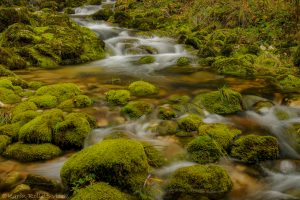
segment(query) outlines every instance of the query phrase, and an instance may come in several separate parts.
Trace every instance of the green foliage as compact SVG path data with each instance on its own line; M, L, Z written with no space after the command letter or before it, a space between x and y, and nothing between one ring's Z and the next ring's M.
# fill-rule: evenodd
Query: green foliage
M97 144L87 148L77 153L67 160L61 170L61 174L62 182L66 185L70 186L81 178L83 178L90 174L96 174L96 181L104 181L114 186L117 186L121 188L126 188L128 181L127 177L136 174L141 174L147 173L148 169L147 157L144 151L144 147L138 142L132 140L124 139L114 139L112 140L105 140Z
M190 154L192 160L198 163L203 164L209 163L213 163L218 161L222 155L222 149L217 142L213 140L213 139L206 135L202 136L200 136L196 138L189 143L187 147L187 150Z
M190 60L188 57L179 57L181 58L177 59L176 64L179 66L185 66L189 65L191 61Z
M166 196L170 199L176 199L180 196L191 195L198 197L198 200L202 196L214 199L218 199L222 198L231 190L232 186L232 182L229 176L225 170L221 167L216 165L194 165L196 166L184 167L176 170L169 181L166 186L166 192L167 190Z
M2 65L0 65L0 77L4 77L2 76L7 77L15 77L16 76L15 73L14 73L11 71L7 69Z
M195 104L203 107L207 110L212 113L221 114L229 114L234 113L240 111L242 111L242 104L241 95L237 92L234 91L229 88L225 87L223 87L217 91L209 92L210 93L201 94L195 97L195 99L193 100Z
M51 144L30 144L14 143L16 144L9 145L6 149L3 155L4 156L11 159L15 159L24 162L30 162L35 161L48 160L58 156L62 153L60 149L56 146Z
M155 147L150 144L146 142L142 142L142 144L144 148L145 153L147 157L148 164L153 167L158 168L162 166L166 163L166 161L164 157L160 151L155 148Z
M72 184L72 190L76 193L80 191L77 191L81 188L82 188L89 185L94 184L96 176L95 174L90 174L86 176L82 178L81 178L77 181L73 183Z
M11 142L11 138L5 135L0 135L0 153L1 155L6 148Z
M136 96L147 96L156 94L158 91L158 89L153 84L143 81L136 81L132 83L131 83L128 88L131 93Z
M106 93L106 99L110 104L115 105L123 105L127 104L130 99L130 92L127 90L110 90L110 91Z
M0 32L4 31L9 25L20 22L26 24L27 24L30 22L30 18L29 13L27 8L21 7L23 8L7 7L0 7Z
M129 102L126 106L123 107L121 111L124 115L128 116L133 119L135 119L139 118L144 115L149 114L151 111L152 113L152 105L149 103L145 101L131 101L133 102Z
M289 75L287 76L283 79L279 81L279 84L284 92L298 92L300 87L300 78L297 77L292 75Z
M240 160L247 163L255 163L266 160L273 160L278 158L279 156L279 146L278 142L276 138L271 136L262 136L252 135L248 135L240 138L234 142L231 152L231 156Z

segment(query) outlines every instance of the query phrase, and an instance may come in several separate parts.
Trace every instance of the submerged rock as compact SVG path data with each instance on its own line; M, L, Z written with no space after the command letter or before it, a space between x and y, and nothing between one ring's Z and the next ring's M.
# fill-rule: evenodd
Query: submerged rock
M59 182L42 176L33 174L29 174L26 178L24 183L32 188L38 189L40 190L47 191L53 193L58 193L63 191L63 188L61 184L59 184Z

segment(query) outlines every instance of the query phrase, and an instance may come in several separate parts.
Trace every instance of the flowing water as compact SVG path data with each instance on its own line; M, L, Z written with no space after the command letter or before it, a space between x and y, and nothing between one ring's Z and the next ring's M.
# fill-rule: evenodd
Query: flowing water
M102 99L106 90L124 88L131 82L135 80L148 80L158 85L161 90L156 99L150 99L152 103L157 104L162 102L171 95L187 95L192 97L200 92L216 90L225 84L247 96L247 111L226 117L209 113L205 113L204 123L223 123L230 124L239 128L246 134L251 133L276 136L279 141L283 160L265 162L258 166L247 166L226 158L219 163L228 170L235 186L228 199L233 200L267 200L300 199L300 163L296 145L287 133L292 124L300 123L300 108L280 105L284 96L277 92L264 80L244 80L236 78L222 76L203 70L195 63L188 67L178 68L174 67L178 58L184 56L193 60L194 56L181 45L176 43L174 39L154 36L148 37L139 35L136 31L123 28L105 22L92 20L85 17L101 10L102 6L87 6L75 9L75 14L71 16L77 23L94 31L104 40L108 53L106 59L76 66L67 66L59 69L49 70L19 71L19 75L26 80L43 81L47 83L72 82L79 84L90 95L95 99L95 107L85 110L97 118L99 128L94 130L85 141L85 146L90 146L100 141L114 131L126 131L128 137L149 142L162 151L165 156L172 161L169 165L157 170L152 173L162 179L167 175L172 173L178 168L197 164L181 159L185 151L178 138L171 136L157 136L155 130L160 121L155 114L137 121L130 121L120 116L118 110L110 110L107 104ZM0 165L0 173L14 170L26 173L35 173L54 178L59 179L59 171L64 162L73 153L69 153L62 157L47 162L23 164L12 161L3 160ZM259 101L270 101L275 105L270 108L263 108L256 112L251 108ZM151 54L156 61L150 64L138 65L137 61L142 57ZM283 119L278 117L277 112L283 112L287 116ZM114 1L107 0L103 3L113 5Z

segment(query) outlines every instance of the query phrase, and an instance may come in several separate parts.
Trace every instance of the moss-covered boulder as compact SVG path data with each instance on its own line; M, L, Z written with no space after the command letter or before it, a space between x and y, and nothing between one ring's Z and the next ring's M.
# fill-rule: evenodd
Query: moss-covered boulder
M234 138L242 133L240 130L234 128L224 124L204 124L206 125L201 125L198 130L199 130L199 135L207 135L213 139L219 145L225 150L227 150L234 139Z
M5 135L0 135L0 153L1 155L6 148L11 142L11 138Z
M3 155L8 158L13 159L15 159L24 162L39 161L44 160L48 160L58 156L62 153L60 149L56 146L51 144L30 144L14 143L16 144L9 145L6 149Z
M20 22L26 24L28 24L30 21L30 17L27 8L23 7L1 7L0 10L0 32L4 31L9 25Z
M207 93L196 96L194 100L193 101L195 104L200 106L212 113L221 114L229 114L234 113L240 111L242 111L242 99L241 95L237 92L234 91L229 88L224 87L220 89L220 90Z
M95 180L107 182L113 186L117 186L121 188L128 188L129 177L133 175L139 174L143 174L147 177L148 168L147 157L145 153L143 145L138 142L133 140L123 139L114 139L112 140L105 140L97 144L87 148L77 153L67 160L61 170L61 174L62 182L66 185L70 186L77 181L89 175L94 174L95 176Z
M35 103L39 108L53 108L57 106L58 102L56 97L51 95L44 95L40 96L33 96L29 98L29 101L31 101Z
M11 137L12 140L14 141L18 140L18 134L20 129L22 125L19 123L13 123L11 124L6 124L0 127L0 135L5 135Z
M71 198L71 200L86 200L90 199L109 200L129 200L128 195L125 194L120 191L116 188L113 187L106 183L102 182L98 182L98 183L93 184L79 190L77 190Z
M181 130L187 132L191 132L198 131L198 127L202 124L203 124L202 118L198 115L194 114L190 114L188 115L183 117L177 120L178 124L178 125Z
M41 115L35 118L23 126L22 127L19 132L19 140L25 143L37 143L35 144L44 143L51 143L53 138L53 134L52 133L54 128L56 124L62 121L63 121L63 113L61 110L57 109L53 109L53 110L46 111Z
M91 106L93 102L92 101L88 96L84 95L79 95L75 97L74 98L73 100L76 108L83 108Z
M166 160L160 151L150 144L146 142L142 142L143 147L147 157L148 164L153 167L157 168L163 166L166 162Z
M192 160L198 163L203 164L209 163L213 163L218 161L222 155L222 149L220 145L215 141L213 139L206 135L207 136L200 136L196 138L189 143L187 147L187 151L188 151L190 155Z
M157 133L162 136L169 135L173 135L177 133L178 129L178 125L176 121L166 120L162 121L161 121L157 127Z
M127 104L130 99L130 92L127 90L110 90L110 91L106 93L106 99L110 104L115 105L123 105Z
M191 62L189 58L187 57L181 57L177 59L176 64L179 66L186 66L190 64Z
M24 101L26 102L23 102L19 104L14 108L12 112L13 114L14 115L18 115L16 114L22 113L26 111L36 111L38 109L35 103L28 101Z
M42 87L37 90L36 93L37 96L50 95L56 97L58 100L60 102L73 98L76 96L81 94L81 92L78 86L72 83L63 83L61 84L57 84L45 86Z
M149 103L145 101L141 101L141 100L139 101L134 101L130 102L125 106L123 107L121 111L124 115L129 117L133 119L135 119L139 118L144 115L149 114L151 111L152 113L152 105Z
M91 130L91 126L88 120L85 116L80 113L69 113L64 119L64 121L62 121L56 124L54 128L54 143L61 147L63 149L67 149L74 148L78 149L83 147L84 141L86 137L90 132Z
M132 83L131 83L128 88L131 93L136 96L147 96L156 94L158 91L157 87L150 83L143 81L136 81Z
M137 64L140 64L141 65L154 63L156 61L155 57L151 56L144 56L140 58L137 62Z
M186 167L176 170L169 181L166 186L166 194L164 199L185 199L184 197L190 196L194 199L200 199L204 197L211 199L219 199L223 198L231 190L232 186L232 182L229 176L225 170L221 167L216 165L196 165L194 166Z
M21 112L17 114L14 115L11 121L13 123L17 123L22 126L29 122L41 114L41 113L36 111L30 110L29 110L27 111Z
M279 84L281 88L284 92L298 92L300 88L300 78L292 75L289 75L287 76L283 79L279 81Z
M20 102L21 100L21 99L17 94L16 95L14 91L3 87L0 87L0 101L4 103L10 104L14 104Z
M250 163L255 163L266 160L274 160L278 158L279 156L279 146L278 142L276 138L271 136L262 136L252 135L248 135L240 138L236 140L233 144L233 146L231 152L231 156L243 162Z
M169 120L177 117L176 112L170 107L163 106L159 108L158 114L158 118L165 120Z
M2 65L0 63L0 77L15 77L16 76L15 73L14 73L11 71L7 69Z
M50 192L53 193L59 193L63 191L63 189L61 183L59 183L59 181L41 176L42 175L30 174L26 177L26 178L24 183L29 186L33 189L37 189Z

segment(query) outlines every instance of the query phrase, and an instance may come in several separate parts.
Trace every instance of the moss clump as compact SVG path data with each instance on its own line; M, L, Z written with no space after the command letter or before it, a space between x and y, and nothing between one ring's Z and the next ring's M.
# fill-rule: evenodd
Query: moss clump
M206 124L199 127L199 135L207 135L217 142L217 144L221 146L223 149L227 150L229 147L234 138L242 133L240 130L236 129L224 124Z
M178 199L178 197L183 197L187 195L191 195L195 197L205 197L213 199L221 199L231 190L232 186L232 182L229 176L225 170L221 167L216 165L197 165L193 166L177 169L169 181L166 186L166 199Z
M28 83L28 87L31 89L36 90L40 88L45 85L43 82L36 81L32 81Z
M106 96L106 100L111 104L116 105L123 105L127 104L130 99L130 92L127 90L109 90L111 91L107 92Z
M122 192L106 183L100 182L88 186L79 190L76 191L71 199L72 200L85 200L90 199L109 200L128 200L127 195L123 193Z
M18 22L25 23L23 24L29 23L30 18L29 15L27 8L21 7L17 8L13 7L1 7L0 10L0 32L4 31L8 26Z
M91 129L89 122L85 116L79 113L69 113L65 118L65 120L60 122L55 125L54 136L54 143L64 149L75 148L82 148L86 136L90 133Z
M294 64L296 67L300 67L300 44L297 48L296 52L294 54L293 60Z
M222 155L222 149L213 139L208 136L199 136L190 142L187 147L187 151L190 153L191 157L192 160L198 163L203 164L217 162L220 158Z
M22 127L19 132L19 140L24 142L27 143L51 143L52 141L52 133L53 129L57 123L63 121L63 113L62 111L57 109L53 109L45 112L41 115L35 118L23 126Z
M12 89L12 91L14 87L12 83L9 79L3 78L1 79L0 80L0 89L2 87L3 88Z
M187 57L180 57L176 62L177 65L180 66L186 66L190 64L190 59Z
M44 95L40 96L33 96L29 98L29 101L31 101L35 103L39 108L53 108L57 106L58 102L57 103L57 98L55 96L49 95Z
M5 135L0 135L0 156L6 148L11 142L11 138Z
M145 56L143 57L142 57L136 62L141 65L154 63L156 60L153 56Z
M133 119L135 119L139 118L144 115L149 114L151 111L152 113L152 105L149 103L145 101L131 101L133 102L129 102L126 106L123 107L121 111L124 115L128 116Z
M177 122L180 129L186 132L189 132L198 131L198 127L202 124L203 124L202 118L199 116L195 114L189 114L189 115L179 119Z
M102 9L98 11L94 14L92 16L93 19L96 20L104 20L106 21L114 14L112 9L108 8L103 8L105 9Z
M279 81L279 83L281 87L284 92L298 92L300 88L300 78L297 77L292 75L289 75L283 79Z
M171 119L176 118L176 114L174 110L172 108L168 107L162 107L160 108L159 109L158 116L160 119L167 120Z
M17 103L21 101L21 98L17 95L11 90L6 88L0 87L0 101L4 103L11 104Z
M142 144L144 148L145 153L146 153L148 164L153 167L157 168L163 166L166 162L166 161L161 152L156 149L155 147L150 144L146 142L143 142Z
M126 185L128 185L128 181L127 177L131 176L135 174L143 174L147 173L149 166L147 162L147 157L144 151L144 147L140 143L136 141L125 139L114 139L112 140L105 140L97 144L83 150L77 153L67 160L61 170L61 174L62 182L66 185L70 186L77 181L91 174L95 174L95 179L101 181L107 182L113 186L117 186L121 188L126 188Z
M158 131L159 135L165 136L163 135L172 135L176 134L176 133L178 130L178 126L177 122L169 120L165 120L161 122L160 123L157 128L157 133Z
M271 136L262 136L252 135L248 135L240 138L234 142L231 152L231 156L240 160L243 162L252 163L256 163L260 161L277 159L279 156L279 146L278 142L276 138Z
M17 105L13 110L13 115L16 115L23 112L28 111L30 110L35 111L38 109L35 103L28 101L24 102L23 102Z
M79 95L74 98L74 103L76 108L83 108L88 107L92 105L92 101L88 96L84 95Z
M18 123L23 126L24 125L35 118L40 115L40 113L36 111L30 110L27 111L18 113L19 114L14 115L12 119L12 123Z
M14 73L11 71L7 69L2 65L0 63L0 77L15 77L16 76L15 73Z
M131 93L136 96L147 96L156 94L158 91L158 90L153 84L143 81L136 81L132 83L131 83L128 88Z
M203 94L201 94L195 97L194 102L195 104L203 107L207 110L212 113L221 114L229 114L234 113L240 111L242 111L242 98L240 94L228 88L224 87L217 91L211 92Z
M48 160L58 156L62 153L60 149L56 146L51 144L30 144L14 143L16 144L9 145L6 149L3 155L8 158L13 159L15 159L24 162L39 161L44 160Z
M45 95L50 95L55 96L58 100L60 102L70 99L80 94L81 94L81 92L78 86L72 83L63 83L61 84L57 84L46 86L44 86L40 88L36 91L36 95L40 96Z
M4 135L8 136L12 138L12 140L16 141L18 138L18 133L21 127L21 124L19 123L14 123L10 124L7 124L0 127L0 135Z

